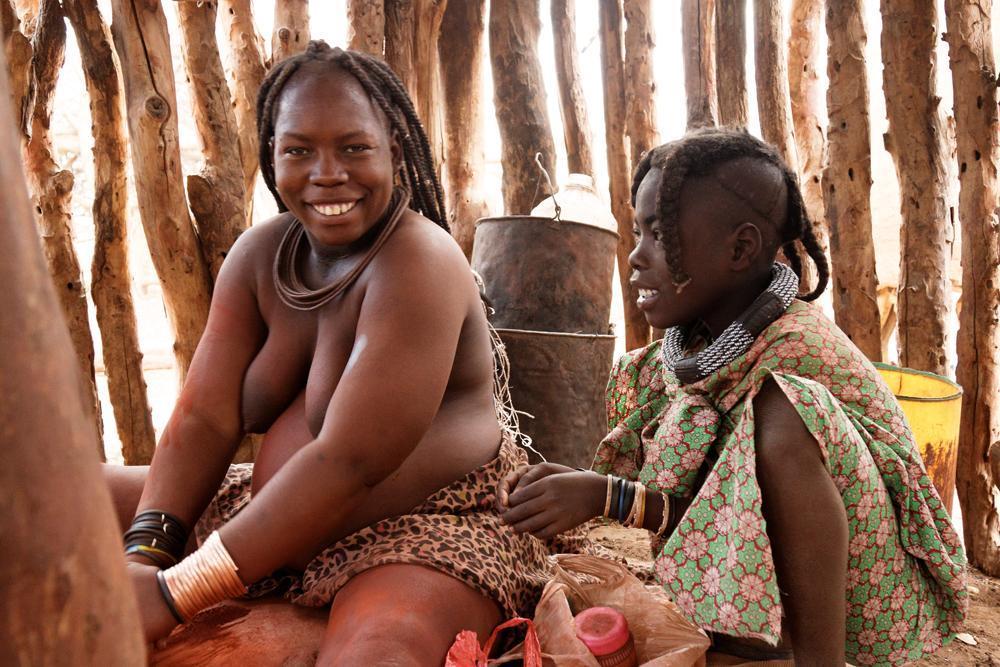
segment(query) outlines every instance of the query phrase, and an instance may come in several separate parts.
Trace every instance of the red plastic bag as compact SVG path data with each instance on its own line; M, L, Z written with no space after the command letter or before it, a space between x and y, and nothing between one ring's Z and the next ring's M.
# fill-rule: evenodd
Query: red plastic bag
M465 630L458 634L446 657L445 667L487 667L489 654L499 633L505 629L521 625L527 625L527 633L522 647L524 667L543 667L539 641L532 621L524 618L514 618L496 627L483 647L479 647L477 634L473 631Z

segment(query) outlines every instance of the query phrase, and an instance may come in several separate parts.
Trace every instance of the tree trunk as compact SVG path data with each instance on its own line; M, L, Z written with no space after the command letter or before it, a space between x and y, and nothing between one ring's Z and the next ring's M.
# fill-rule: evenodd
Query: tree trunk
M175 336L174 350L183 380L206 321L210 302L211 278L188 212L181 171L174 83L166 21L161 5L143 0L112 0L114 42L122 63L132 158L140 215L155 268L161 284L166 308Z
M957 470L957 487L962 513L968 562L992 576L1000 576L1000 503L996 494L1000 478L1000 379L997 374L999 329L996 315L1000 302L1000 238L997 203L1000 192L997 169L1000 152L997 133L998 121L996 73L992 43L991 1L970 3L965 0L946 0L947 36L953 83L960 187L959 210L962 232L962 274L963 290L958 337L958 381L964 390Z
M624 59L626 92L626 135L629 140L632 172L642 156L659 143L659 137L656 126L655 85L652 61L652 53L655 42L651 21L651 0L624 0L624 17L626 22Z
M826 27L828 38L828 107L829 111L828 142L829 155L823 178L827 218L830 230L833 277L833 302L837 324L870 360L881 360L880 321L877 300L877 282L872 232L870 198L871 181L869 104L864 50L867 39L859 0L842 0L827 4Z
M411 97L415 102L417 96L416 77L413 60L415 36L415 15L414 0L385 0L385 60L405 85Z
M253 199L259 165L258 153L259 149L256 119L256 102L258 90L266 72L266 62L264 42L255 25L251 0L222 0L221 6L224 25L229 36L229 86L239 141L239 155L242 168L245 197L245 213L248 221L252 219Z
M102 479L95 454L97 439L78 392L72 390L78 380L71 343L58 308L40 248L24 183L6 75L6 58L0 52L0 187L5 195L0 214L0 244L7 254L0 264L0 283L5 287L0 298L0 338L6 347L0 358L0 425L4 443L4 460L0 470L0 535L4 536L0 557L0 598L4 599L0 620L0 664L62 664L145 665L145 649L132 587L125 570L121 542L108 490Z
M580 82L575 26L575 0L551 0L550 10L555 54L556 71L559 89L561 113L569 172L594 175L590 128L585 100Z
M192 99L195 123L202 141L204 166L200 174L189 176L187 180L190 207L196 220L203 253L214 280L234 242L248 226L245 208L244 175L240 159L237 127L215 35L217 8L216 0L207 0L198 3L182 2L177 4L184 57Z
M781 11L779 0L754 0L755 20L755 68L758 110L763 138L777 149L788 166L797 174L798 164L791 119L787 65L783 48L785 44Z
M747 128L749 123L749 108L745 61L746 53L746 0L716 0L716 20L715 33L719 124L735 128Z
M288 57L304 51L310 39L309 12L309 0L278 0L275 4L274 27L271 44L272 50L270 64L275 64Z
M682 42L684 57L685 89L687 100L687 125L689 129L717 125L718 113L715 61L715 0L681 0Z
M886 148L893 156L900 187L902 220L900 277L898 291L899 352L901 365L950 376L945 353L949 312L949 291L948 268L951 250L947 227L947 176L944 147L944 122L939 108L940 98L935 95L936 69L937 10L935 0L882 0L882 55L884 66L883 84L890 128L884 138Z
M61 8L56 0L42 0L33 40L31 74L34 91L34 102L30 118L30 138L24 148L25 171L50 272L76 353L80 376L79 386L87 414L96 424L100 457L104 456L102 439L103 425L94 364L94 346L89 322L87 297L79 263L73 243L71 225L72 218L71 207L73 176L70 171L60 169L54 159L50 128L53 96L65 53L66 30Z
M555 149L547 115L546 98L537 51L540 23L537 0L491 0L489 25L491 58L494 83L494 103L502 141L503 195L506 215L528 214L537 203L549 195L546 182L535 162L536 153L541 153L541 163L555 182Z
M348 0L347 10L348 22L348 43L350 49L362 51L381 58L383 54L383 47L385 31L385 18L383 0Z
M126 208L126 139L122 115L120 74L115 59L109 30L101 17L96 0L63 0L63 8L74 29L90 99L94 144L95 197L92 210L96 229L92 273L92 293L101 335L104 364L122 452L126 464L149 464L155 446L155 436L147 394L132 298L128 258Z
M448 37L440 41L438 45L444 99L444 132L446 155L446 192L451 230L467 257L471 259L476 220L490 214L481 190L480 179L485 159L482 138L483 115L482 110L481 81L485 23L485 0L452 0L447 7L440 31Z
M439 179L442 175L444 159L442 104L440 102L440 74L438 64L438 44L442 20L448 3L447 0L415 0L415 31L413 61L416 65L416 97L414 101L417 111L428 137L428 141Z
M824 253L828 254L828 238L822 180L822 173L825 165L826 149L824 124L826 116L824 89L820 84L819 63L822 56L823 0L793 0L791 12L791 24L788 67L792 121L798 159L800 181L804 202L816 237Z
M32 49L30 41L22 31L21 24L10 0L0 0L0 36L3 40L9 80L8 93L15 120L22 134L22 140L26 138L29 129L32 104L31 67Z
M604 113L606 137L606 148L611 206L618 225L619 239L617 250L618 274L623 297L626 344L628 351L649 344L649 326L637 305L637 292L628 281L631 271L628 257L634 248L634 237L632 233L633 215L630 198L630 158L626 144L624 123L626 112L622 23L623 15L620 0L600 0L601 57L603 73Z

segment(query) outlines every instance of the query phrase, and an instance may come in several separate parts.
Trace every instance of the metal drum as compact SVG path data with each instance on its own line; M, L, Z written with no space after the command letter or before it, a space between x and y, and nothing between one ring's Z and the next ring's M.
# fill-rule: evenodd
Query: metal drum
M492 324L497 327L526 330L570 333L607 334L609 325L613 274L618 233L588 224L528 216L486 217L477 221L472 266L484 279L487 297L495 311Z
M533 419L521 416L521 430L532 438L536 449L549 461L575 467L590 468L597 446L607 432L605 393L614 353L615 337L610 335L589 335L503 329L497 329L510 360L510 392L515 409L533 415Z

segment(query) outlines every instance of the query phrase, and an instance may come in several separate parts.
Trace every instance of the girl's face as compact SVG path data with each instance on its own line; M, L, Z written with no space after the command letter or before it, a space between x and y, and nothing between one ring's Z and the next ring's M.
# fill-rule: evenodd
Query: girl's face
M746 275L760 249L759 231L753 247L755 226L741 221L739 213L711 177L692 177L685 182L681 190L678 223L679 229L681 266L690 280L678 291L667 264L663 237L652 227L657 218L656 200L663 170L655 168L650 170L641 183L636 197L635 220L636 247L629 257L632 273L631 283L641 292L637 304L651 326L663 329L687 325L701 319L717 335L742 312L736 302L741 301Z
M374 105L361 85L353 76L341 70L311 68L307 65L291 76L281 94L276 109L273 154L276 188L285 205L302 223L314 246L335 250L356 241L382 217L390 202L396 170L401 160L401 148L389 130L384 114Z

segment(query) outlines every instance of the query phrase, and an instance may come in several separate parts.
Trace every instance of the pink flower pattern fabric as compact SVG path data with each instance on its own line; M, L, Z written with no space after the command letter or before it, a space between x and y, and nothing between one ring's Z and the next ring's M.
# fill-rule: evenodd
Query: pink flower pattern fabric
M894 665L914 660L938 648L958 631L967 606L964 552L922 462L900 407L872 364L815 306L797 301L761 334L746 353L704 380L683 386L661 366L659 341L623 355L613 370L608 389L609 431L599 447L593 469L639 481L650 488L694 500L673 533L658 545L655 569L660 583L692 621L709 631L777 642L781 633L782 609L756 475L753 398L767 379L775 380L819 445L825 464L843 499L850 535L846 598L848 660L857 665Z

